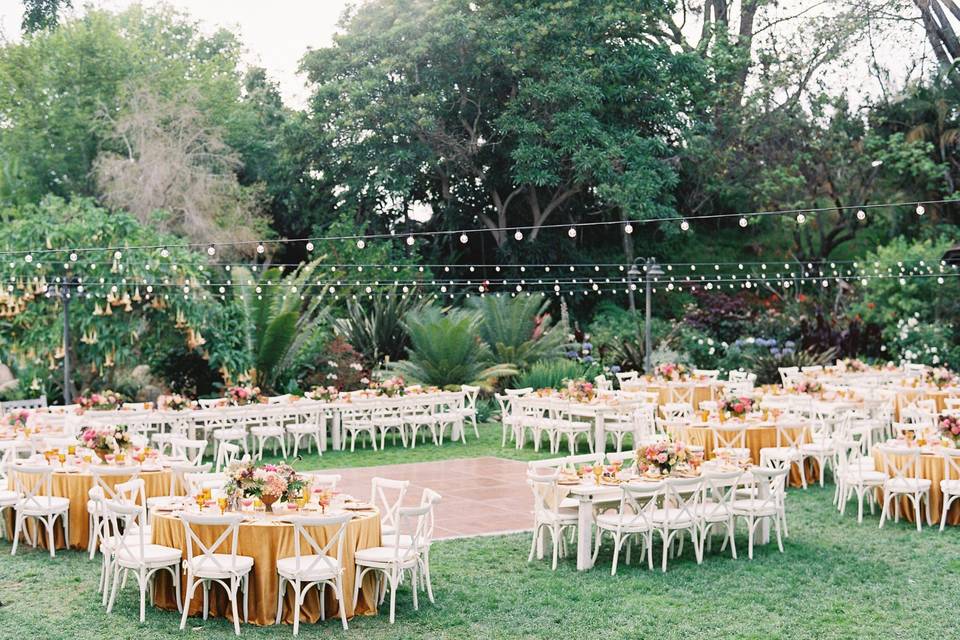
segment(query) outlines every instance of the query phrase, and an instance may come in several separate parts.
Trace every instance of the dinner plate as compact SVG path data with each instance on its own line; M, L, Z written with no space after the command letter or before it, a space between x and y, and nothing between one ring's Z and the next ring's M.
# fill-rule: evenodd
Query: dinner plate
M368 503L362 502L355 502L351 503L347 503L343 505L343 508L347 510L354 511L372 510L373 506Z

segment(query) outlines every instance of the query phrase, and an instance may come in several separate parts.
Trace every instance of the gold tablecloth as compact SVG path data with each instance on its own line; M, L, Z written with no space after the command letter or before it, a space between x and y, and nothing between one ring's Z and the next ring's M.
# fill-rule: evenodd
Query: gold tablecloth
M746 446L750 450L751 462L756 465L760 465L760 449L778 447L776 426L771 422L760 422L758 423L749 423L745 436ZM685 436L688 444L702 446L704 450L704 459L708 460L713 458L714 442L713 434L709 426L699 423L686 427ZM806 472L808 484L816 479L816 461L808 460L806 466ZM792 465L790 472L790 486L802 486L802 482L796 465ZM739 424L733 420L728 420L724 424ZM785 441L781 446L789 446ZM796 429L803 428L797 425Z
M238 554L254 558L249 587L249 622L256 625L273 625L276 619L276 603L279 580L276 568L277 560L294 555L294 527L271 518L265 521L245 523L240 526L238 540ZM343 550L343 587L347 616L376 614L376 599L374 575L368 573L365 577L356 610L352 608L356 565L354 559L356 551L377 546L381 544L381 527L379 513L354 518L346 528ZM182 549L186 558L186 534L181 520L174 515L157 513L152 516L152 536L155 544ZM175 611L177 607L174 588L168 573L157 573L155 606ZM214 585L210 592L210 615L226 617L232 621L231 609L224 590ZM317 589L312 588L301 609L301 623L316 623L320 618L320 603ZM223 531L223 526L201 526L193 529L205 544L212 544ZM339 616L339 609L333 591L328 588L326 592L325 612L328 620ZM323 545L331 534L335 532L335 527L311 527L311 534L319 545ZM293 624L293 590L287 588L282 621ZM198 588L190 605L190 616L202 615L202 589ZM181 587L185 594L186 576L184 572Z
M946 407L946 399L956 397L960 397L956 389L934 389L929 387L907 388L902 387L896 390L896 397L894 417L897 421L901 421L900 412L902 408L919 400L926 400L931 399L935 401L937 412L942 412Z
M944 479L959 479L956 474L951 474L949 478L944 477L944 461L941 455L933 453L923 453L919 459L920 477L931 480L930 495L930 510L932 521L939 527L943 498L939 482ZM913 505L907 497L900 497L900 508L901 516L906 518L910 522L914 522ZM951 506L947 519L949 525L960 525L960 500L956 500ZM873 455L877 470L884 470L884 456L880 453L875 451ZM878 489L878 501L882 506L883 496L883 491ZM925 518L925 510L921 504L921 516ZM889 517L893 518L893 513L889 513Z
M70 547L76 549L86 549L89 541L87 503L89 499L88 491L95 485L94 477L88 472L67 473L56 471L52 477L52 492L54 496L65 497L70 500L69 515ZM138 474L144 481L145 494L147 498L168 495L170 488L170 471L165 469L161 471L149 471ZM130 475L103 477L104 484L111 487L130 479ZM63 531L59 524L55 528L55 544L58 549L66 547L63 537ZM8 539L12 539L13 525L13 509L6 510ZM39 544L46 546L46 536L39 536ZM14 482L12 477L7 479L9 488L14 489Z

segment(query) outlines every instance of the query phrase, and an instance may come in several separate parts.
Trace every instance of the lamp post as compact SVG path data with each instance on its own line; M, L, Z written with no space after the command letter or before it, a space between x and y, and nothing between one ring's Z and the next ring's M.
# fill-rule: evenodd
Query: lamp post
M644 362L645 373L651 373L651 363L652 341L650 325L651 321L651 297L652 281L663 275L663 271L657 263L655 258L637 258L631 266L628 272L628 296L631 313L636 313L635 297L634 292L635 287L634 282L639 280L643 275L645 283L645 312L644 343L645 347ZM644 261L642 273L638 265L640 260Z
M665 273L659 266L654 258L648 258L644 266L645 276L645 342L644 365L645 373L649 375L652 371L651 361L652 349L651 326L651 284L653 280Z

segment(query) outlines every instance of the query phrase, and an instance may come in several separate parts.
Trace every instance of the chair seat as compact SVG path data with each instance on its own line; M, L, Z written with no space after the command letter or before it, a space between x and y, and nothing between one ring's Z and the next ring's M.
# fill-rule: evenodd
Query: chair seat
M766 459L774 461L794 461L802 458L802 453L798 448L786 447L770 447L760 449L761 459Z
M476 410L471 408L461 408L454 411L464 417L468 417L476 415Z
M69 510L70 500L67 498L52 496L37 496L28 501L23 499L15 506L18 512L27 516L46 515Z
M246 439L246 431L242 429L221 429L213 431L213 438L219 440L229 440Z
M596 523L599 528L614 530L618 528L622 530L632 532L647 531L650 527L648 520L631 513L606 513L597 516Z
M590 423L577 421L565 420L554 421L554 427L556 430L564 433L583 432L593 431L594 425Z
M380 546L361 550L355 553L354 557L356 565L379 566L393 564L395 561L402 565L411 565L417 562L417 556L408 548L405 549L401 547L398 552L395 547Z
M213 554L209 556L196 556L186 564L195 577L219 578L245 574L252 569L254 562L253 558L239 555L233 558L228 554Z
M940 480L941 491L945 494L960 495L960 480L950 479Z
M731 507L735 515L771 516L776 515L778 510L775 504L766 500L754 499L737 499L732 502Z
M579 516L577 509L561 508L554 512L547 512L540 514L539 518L542 523L549 524L554 524L564 526L578 523Z
M721 504L713 502L706 502L695 506L692 510L696 517L708 521L714 522L727 520L730 516L729 510Z
M21 498L20 494L14 491L6 490L0 490L0 506L12 506L16 504Z
M576 498L572 498L568 497L562 499L559 505L559 509L579 509L579 500Z
M749 448L733 447L714 447L714 457L718 456L722 453L727 453L735 458L745 459L751 457L751 451Z
M694 519L689 512L676 508L668 507L653 510L650 515L651 519L655 525L679 528L690 526L694 523Z
M288 425L286 429L288 433L297 434L307 434L321 431L320 430L320 426L316 424L307 423Z
M932 482L928 479L902 478L889 478L884 485L884 490L899 493L910 493L929 490Z
M251 435L260 436L281 436L286 432L282 426L256 426L250 428Z
M845 482L853 484L875 484L879 486L886 482L890 478L885 473L877 471L862 469L851 469L843 477Z
M800 445L800 451L805 454L814 455L832 455L835 451L834 445L830 442L814 442L810 443L805 443Z
M144 544L143 554L135 537L132 541L128 538L125 548L111 547L117 549L114 560L122 566L159 565L178 564L182 556L182 550L155 544Z
M342 572L335 559L328 556L319 557L315 555L301 555L299 571L297 567L297 559L293 557L284 558L277 561L277 570L280 575L291 580L299 579L312 581L332 578Z

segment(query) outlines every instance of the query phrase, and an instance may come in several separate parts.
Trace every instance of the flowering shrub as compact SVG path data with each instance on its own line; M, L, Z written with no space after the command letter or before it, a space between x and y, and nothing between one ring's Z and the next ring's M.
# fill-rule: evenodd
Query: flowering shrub
M261 398L261 391L259 387L245 386L235 386L227 389L225 396L233 406L240 406L259 403Z
M735 416L743 416L751 412L753 407L753 400L748 397L738 397L734 396L725 399L722 404L722 410Z
M101 454L110 454L129 449L134 446L125 425L118 425L114 427L102 427L86 426L81 429L79 440L86 447Z
M85 396L81 396L77 399L77 403L82 410L94 410L103 411L119 409L123 403L123 398L120 394L110 390L106 390L98 393L95 392Z
M648 445L644 448L637 450L636 457L638 468L641 473L653 469L662 474L669 474L678 465L689 460L689 451L683 442L666 440Z
M306 387L324 387L331 386L340 391L350 391L363 388L367 383L362 382L364 378L369 379L369 372L362 363L362 356L341 336L337 336L323 347L321 356L313 365L314 371L306 378Z

